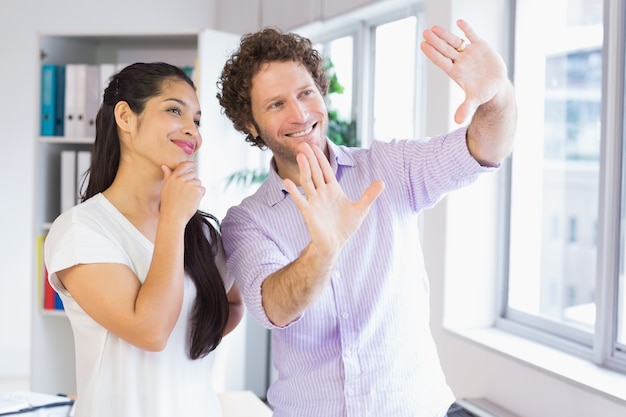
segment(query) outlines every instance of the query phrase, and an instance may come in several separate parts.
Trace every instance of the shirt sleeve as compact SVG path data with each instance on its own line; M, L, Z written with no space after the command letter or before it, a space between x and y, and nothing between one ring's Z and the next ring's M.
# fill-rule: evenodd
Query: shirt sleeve
M79 264L100 263L117 263L130 266L131 262L126 254L108 235L104 230L89 226L85 223L78 220L71 209L55 220L46 237L44 245L44 258L49 277L50 284L58 291L70 295L56 275L57 272Z
M433 207L444 196L449 192L471 184L483 173L494 171L500 167L483 167L472 157L467 146L466 137L467 128L463 127L451 132L429 138L417 140L413 139L395 140L388 142L374 142L371 147L373 155L372 159L378 162L377 166L381 169L390 181L401 181L411 207L414 212Z
M290 260L283 252L277 243L273 240L271 231L263 228L272 228L268 224L255 221L249 207L244 208L240 206L230 208L223 220L221 226L225 252L227 256L227 266L230 274L233 274L242 293L247 309L260 325L269 329L276 329L288 327L300 320L299 318L287 326L281 327L274 325L268 317L262 303L261 288L264 280L270 275L288 264Z
M234 276L227 267L226 258L223 247L222 243L222 239L220 238L217 245L218 251L215 257L215 263L219 271L223 281L224 287L227 293L232 287L234 283Z

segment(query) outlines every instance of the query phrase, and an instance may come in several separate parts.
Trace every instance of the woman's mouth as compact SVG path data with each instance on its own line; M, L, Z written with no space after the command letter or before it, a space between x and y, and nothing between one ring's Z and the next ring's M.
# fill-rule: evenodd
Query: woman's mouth
M193 142L181 140L173 140L172 142L183 150L186 154L190 155L194 153L195 149L195 145Z

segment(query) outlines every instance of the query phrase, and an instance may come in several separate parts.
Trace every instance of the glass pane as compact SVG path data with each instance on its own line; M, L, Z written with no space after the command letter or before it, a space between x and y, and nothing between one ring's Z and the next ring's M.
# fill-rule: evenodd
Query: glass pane
M534 316L588 332L593 332L595 321L596 240L602 103L602 0L563 0L552 2L537 0L519 0L516 9L515 83L518 96L519 118L518 138L513 156L512 169L509 282L508 307Z
M375 27L375 36L374 80L373 139L387 140L394 138L410 138L415 136L414 128L416 68L416 30L417 18L413 16Z
M619 264L618 296L617 311L617 349L626 352L626 281L624 267L626 260L626 167L626 146L622 151L621 193L621 216L620 239L620 248L621 248ZM622 138L622 147L626 142L626 138ZM621 29L626 32L626 27ZM624 127L622 123L622 128Z
M353 36L345 36L328 42L324 53L327 60L327 70L331 78L327 99L329 114L328 136L334 143L347 146L360 146L356 131L356 124L354 120L352 108L353 93L354 41Z
M343 91L335 93L329 95L329 107L337 111L339 118L343 120L352 120L353 77L353 38L351 35L330 41L328 48L328 54L333 66L333 70L337 76L337 80L343 89Z

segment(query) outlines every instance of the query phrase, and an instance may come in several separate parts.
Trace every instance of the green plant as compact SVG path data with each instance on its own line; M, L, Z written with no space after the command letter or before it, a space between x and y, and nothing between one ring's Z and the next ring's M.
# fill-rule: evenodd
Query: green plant
M261 169L244 169L233 173L227 177L226 181L225 188L229 187L232 183L240 186L248 186L257 183L261 183L266 180L269 174L266 168Z
M334 94L343 94L345 89L339 82L336 72L334 70L334 66L329 57L325 62L325 70L330 80L329 87L326 99L327 100L328 116L329 121L327 133L328 138L334 143L338 145L342 145L351 147L355 147L360 145L356 135L356 122L352 120L344 120L340 118L337 110L333 109L331 99Z

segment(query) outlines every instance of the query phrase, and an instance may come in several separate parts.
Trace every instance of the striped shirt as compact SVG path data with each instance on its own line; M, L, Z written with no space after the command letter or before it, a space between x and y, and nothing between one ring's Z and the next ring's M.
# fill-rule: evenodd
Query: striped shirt
M462 128L450 133L425 140L396 140L389 142L374 142L369 149L339 147L328 141L331 166L348 199L356 201L374 180L383 179L385 188L360 228L345 245L326 289L298 320L283 328L275 327L267 317L261 304L261 284L266 277L296 259L309 241L309 235L301 215L284 187L273 165L268 180L252 195L228 211L221 226L229 270L237 278L249 311L263 326L272 329L272 356L279 376L267 392L275 417L382 417L442 417L454 399L443 374L429 326L429 287L418 234L418 213L436 203L448 192L473 182L479 174L494 169L481 167L470 155L465 141L466 129Z

